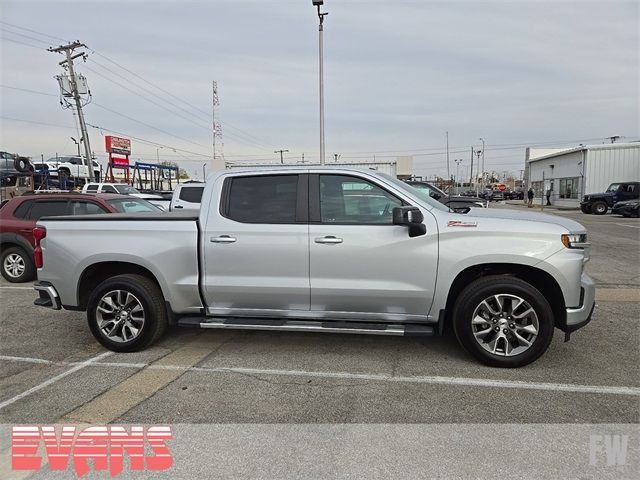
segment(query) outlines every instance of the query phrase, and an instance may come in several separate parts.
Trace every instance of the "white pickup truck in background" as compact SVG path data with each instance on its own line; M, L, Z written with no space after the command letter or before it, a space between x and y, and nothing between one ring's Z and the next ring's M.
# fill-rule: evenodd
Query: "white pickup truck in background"
M38 272L36 305L87 311L89 327L98 341L114 351L136 351L155 343L169 324L213 328L359 333L382 335L439 335L450 325L462 346L483 363L500 367L518 367L532 362L547 350L556 327L568 334L590 322L596 292L592 280L583 272L590 250L584 226L562 217L508 210L472 209L468 214L456 213L406 183L372 170L303 167L224 171L211 174L204 189L199 212L134 215L109 215L42 218L34 231Z

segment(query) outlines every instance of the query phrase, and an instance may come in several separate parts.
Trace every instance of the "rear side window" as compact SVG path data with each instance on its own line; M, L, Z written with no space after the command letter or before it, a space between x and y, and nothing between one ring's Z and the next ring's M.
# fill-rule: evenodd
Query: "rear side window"
M194 203L200 203L203 193L204 187L181 187L179 195L179 199L187 202Z
M264 175L262 176L240 177L231 178L226 207L223 210L224 216L235 221L246 223L281 224L296 222L296 207L298 175Z
M70 201L70 214L73 215L101 214L108 213L106 209L96 203L83 201Z
M67 201L54 201L56 200L49 201L44 200L40 201L35 201L28 215L28 218L36 221L45 216L60 216L69 214Z
M86 192L97 192L98 190L98 185L90 185L86 188Z
M23 219L27 219L27 215L30 208L33 204L35 200L31 200L27 201L23 201L15 210L13 214L15 218Z

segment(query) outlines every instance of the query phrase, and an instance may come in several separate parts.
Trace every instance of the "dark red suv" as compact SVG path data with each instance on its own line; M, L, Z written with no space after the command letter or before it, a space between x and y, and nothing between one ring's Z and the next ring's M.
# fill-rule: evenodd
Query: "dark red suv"
M48 216L76 215L114 213L128 213L161 212L159 208L142 199L126 195L104 194L88 194L63 192L50 194L46 193L28 194L12 198L0 207L0 252L1 272L3 277L10 282L25 282L35 278L36 271L33 258L34 242L33 233L36 223L41 217Z

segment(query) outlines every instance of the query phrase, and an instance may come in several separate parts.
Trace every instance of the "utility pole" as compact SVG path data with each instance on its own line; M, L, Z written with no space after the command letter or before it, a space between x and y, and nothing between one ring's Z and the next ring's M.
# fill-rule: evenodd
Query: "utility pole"
M80 140L84 146L89 181L94 182L95 180L89 137L82 109L81 97L78 91L77 79L75 74L73 60L80 57L84 58L86 54L84 52L75 54L72 53L79 48L88 48L78 41L74 42L66 45L62 45L56 48L50 47L48 51L57 53L61 53L65 55L66 59L59 63L63 68L68 69L69 73L70 85L72 90L71 94L74 99L82 136Z
M220 105L219 101L217 81L213 80L212 83L212 131L213 162L213 168L216 169L216 138L220 133L220 126L216 122L216 108Z
M476 154L478 158L478 167L480 164L480 157L482 152L478 151L476 151ZM478 185L476 181L476 197L478 194ZM482 182L484 183L484 178L482 178ZM484 176L484 173L483 174Z
M459 194L459 186L460 188L459 181L459 167L463 160L461 159L455 159L454 161L456 164L456 194Z
M474 153L474 149L475 148L471 147L471 155L470 174L470 189L473 190L475 182L473 180L473 171Z
M450 171L449 152L449 141L448 130L446 133L446 149L447 169L447 177L451 178L450 177Z
M289 150L285 149L280 149L282 150L277 150L273 152L275 153L279 153L280 155L281 164L283 164L283 153L285 152L289 152Z
M482 141L482 178L483 188L484 190L485 174L485 141L482 137L478 139Z

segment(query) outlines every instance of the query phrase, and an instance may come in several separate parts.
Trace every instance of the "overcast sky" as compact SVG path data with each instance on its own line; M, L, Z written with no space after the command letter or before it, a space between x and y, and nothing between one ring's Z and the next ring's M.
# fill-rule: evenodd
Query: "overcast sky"
M640 137L639 2L406 1L325 0L325 103L327 156L342 154L341 160L372 158L386 160L398 155L414 154L416 174L446 175L445 132L449 132L452 159L461 157L468 166L470 145L480 146L479 136L487 140L487 169L520 171L525 149L504 147L541 143L600 143L605 136L621 135L630 140ZM77 38L88 46L89 61L76 67L88 80L94 102L85 108L87 122L104 128L90 130L93 151L104 159L104 133L117 132L171 147L159 149L161 159L176 160L191 172L198 170L211 152L211 81L218 80L220 103L218 115L223 130L222 150L228 160L275 158L274 149L289 149L288 159L318 159L318 44L317 17L310 0L272 1L212 0L205 2L165 1L126 1L41 2L1 0L1 149L35 157L75 152L70 136L76 136L73 115L58 104L58 86L52 76L61 73L61 55L45 51L46 47ZM156 157L156 146L133 139L133 159L152 160ZM15 87L48 94L19 91Z

